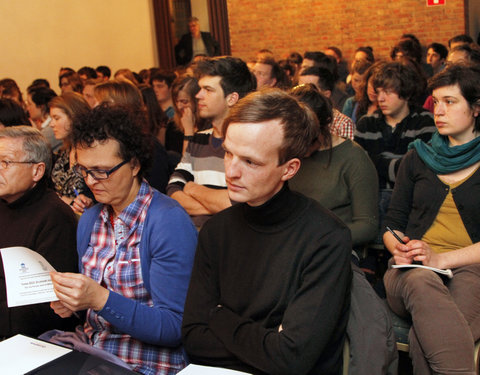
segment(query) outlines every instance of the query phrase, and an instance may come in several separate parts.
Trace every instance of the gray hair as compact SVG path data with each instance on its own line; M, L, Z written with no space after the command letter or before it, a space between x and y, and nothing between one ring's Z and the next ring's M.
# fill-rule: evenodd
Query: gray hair
M23 140L23 150L26 155L25 161L29 161L37 163L43 162L45 165L45 175L49 176L52 164L52 154L51 149L47 140L41 133L40 131L30 126L14 126L12 127L7 127L1 130L0 131L0 139L10 138Z

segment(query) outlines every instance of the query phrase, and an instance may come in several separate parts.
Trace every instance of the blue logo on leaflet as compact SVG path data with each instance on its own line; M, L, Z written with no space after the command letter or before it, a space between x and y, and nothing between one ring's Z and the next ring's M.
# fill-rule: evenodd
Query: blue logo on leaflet
M29 270L28 269L25 264L25 263L22 262L20 265L20 267L19 271L23 273L25 273Z

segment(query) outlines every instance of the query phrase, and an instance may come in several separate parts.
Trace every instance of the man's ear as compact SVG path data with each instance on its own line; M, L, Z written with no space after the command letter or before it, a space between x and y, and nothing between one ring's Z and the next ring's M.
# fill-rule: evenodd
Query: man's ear
M328 98L330 98L332 93L332 91L330 90L323 90L322 92L324 95L325 96Z
M227 104L230 108L231 107L237 103L239 99L239 95L237 92L233 92L229 94L228 94L226 98Z
M273 78L271 83L270 86L271 87L275 87L277 83L277 79L275 78Z
M286 181L290 179L295 176L295 175L298 171L300 167L301 163L300 159L296 158L294 158L289 160L283 165L284 171L281 181Z
M32 169L32 178L35 183L40 181L44 175L45 173L45 163L41 162L34 165Z

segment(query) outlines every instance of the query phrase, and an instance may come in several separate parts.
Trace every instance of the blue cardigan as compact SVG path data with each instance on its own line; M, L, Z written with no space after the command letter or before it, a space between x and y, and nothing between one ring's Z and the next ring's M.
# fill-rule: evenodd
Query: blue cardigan
M197 232L188 215L179 204L156 190L148 210L140 244L140 258L143 281L153 300L153 306L148 306L110 290L108 299L104 307L98 314L115 326L118 330L144 342L162 346L175 347L181 344L181 327L184 304L189 283L197 239ZM79 257L79 269L83 272L81 260L89 245L92 230L103 205L98 204L85 212L80 219L77 231L77 246Z

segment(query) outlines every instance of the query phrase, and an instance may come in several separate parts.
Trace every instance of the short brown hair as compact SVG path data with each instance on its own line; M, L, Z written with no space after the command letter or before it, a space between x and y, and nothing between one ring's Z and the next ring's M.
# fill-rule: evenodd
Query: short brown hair
M223 127L223 133L225 136L229 125L232 123L260 123L272 120L278 119L283 127L283 142L279 152L279 165L283 164L289 160L295 158L303 158L307 153L311 144L316 140L319 135L319 127L317 117L309 107L301 103L295 98L279 89L266 88L249 94L238 102L231 110L224 122Z

